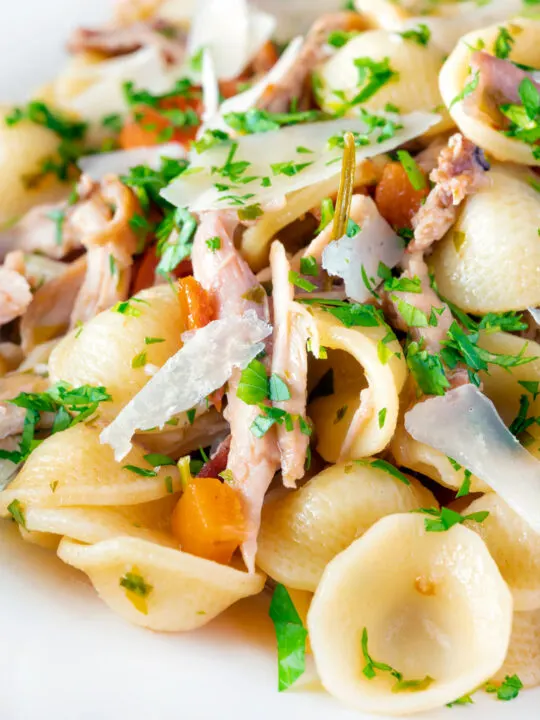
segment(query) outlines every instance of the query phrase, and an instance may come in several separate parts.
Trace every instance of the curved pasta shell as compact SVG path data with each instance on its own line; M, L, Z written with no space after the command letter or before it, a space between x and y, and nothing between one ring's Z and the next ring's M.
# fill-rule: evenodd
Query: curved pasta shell
M339 174L335 176L294 192L287 197L285 206L266 210L254 225L246 229L241 240L241 253L256 273L267 266L269 261L269 251L272 240L286 227L312 209L319 206L322 200L337 193L339 185ZM359 164L356 170L355 181L355 187L374 184L380 179L383 168L387 161L387 155L382 155L372 159L367 159Z
M355 7L366 19L376 27L388 30L392 30L401 26L403 22L411 17L410 8L406 9L402 3L396 3L391 0L355 0Z
M537 269L540 265L540 245L538 234L540 223L540 195L530 184L531 176L527 170L516 167L498 165L487 174L491 181L488 186L467 199L457 222L442 241L436 245L432 259L435 275L441 294L467 312L483 313L525 309L540 304L540 287Z
M309 414L315 424L318 442L317 450L326 461L335 462L339 459L367 457L381 452L389 443L396 427L399 403L398 395L405 381L407 371L399 343L395 340L384 346L394 354L385 364L379 359L378 347L388 332L385 326L347 328L330 313L313 308L313 315L321 346L326 348L345 351L355 359L363 369L358 368L358 379L351 378L351 390L316 399L309 407ZM367 382L367 388L361 397L355 386L362 378L363 373ZM384 424L379 421L384 410Z
M456 102L450 107L453 101L463 90L470 78L470 59L474 48L478 47L479 41L484 43L485 50L493 54L493 47L500 31L500 23L478 31L471 32L462 38L446 61L441 71L439 82L440 90L446 106L450 108L450 114L463 134L498 160L508 162L515 162L527 165L540 165L540 159L533 156L533 147L515 138L508 137L494 127L489 115L483 112L472 114L472 108L462 101ZM517 18L505 26L514 40L511 55L512 61L534 67L540 66L540 48L538 41L540 22L531 19Z
M424 711L444 705L471 691L490 678L502 666L509 644L512 620L512 597L483 541L469 529L458 525L443 533L426 533L423 516L407 514L383 518L328 565L313 599L308 617L308 625L313 653L321 680L326 689L345 703L361 711L395 715ZM366 664L360 647L364 627L368 633L370 654L376 661L387 663L401 672L405 680L434 678L430 685L415 692L391 692L395 681L388 673L377 672L375 678L369 679L361 672Z
M432 494L413 479L409 486L384 470L352 463L331 466L314 477L300 489L268 502L263 507L261 528L258 543L257 564L273 579L293 589L315 591L327 564L382 517L397 512L405 512L422 507L437 507L437 502Z
M110 422L126 404L151 379L144 366L132 368L133 359L144 352L148 364L160 367L182 346L180 336L186 329L181 305L171 285L166 284L143 291L129 301L130 306L139 316L120 313L110 309L100 313L81 328L74 330L59 342L52 352L49 361L49 370L51 382L65 381L74 386L86 385L104 386L112 397L112 401L100 404L100 417ZM150 344L144 342L146 337L164 340Z
M501 683L507 675L511 676L517 674L525 688L540 686L540 610L533 611L514 613L511 638L508 653L503 666L493 679Z
M122 537L88 546L64 538L58 549L58 555L66 563L81 570L87 574L101 598L111 609L133 623L153 630L171 632L192 630L205 624L239 599L259 593L264 587L265 577L259 573L247 573L167 547L133 537ZM120 585L120 581L128 573L137 573L150 589L146 597L135 596Z
M129 465L151 470L149 464L144 460L145 450L135 444L121 465L115 461L113 450L107 444L101 445L99 439L99 429L81 423L62 432L52 435L34 450L19 473L6 490L0 493L0 515L7 516L7 506L16 499L24 506L56 507L78 505L96 505L100 506L131 505L148 502L165 497L171 487L175 493L181 489L179 474L176 466L167 466L155 471L155 477L144 477L123 467Z
M343 102L341 97L336 96L336 92L345 94L346 99L350 101L358 94L358 69L353 62L359 58L369 58L376 61L382 61L388 57L390 67L397 75L375 92L361 107L371 112L383 111L388 103L397 106L400 113L405 114L416 110L439 113L442 117L441 121L428 130L427 135L439 133L452 127L454 123L443 107L441 111L442 101L438 86L438 75L444 59L442 51L430 44L424 46L384 30L375 30L365 32L352 39L318 70L317 99L325 111L333 113L339 110ZM349 114L356 114L356 109L352 108Z
M469 527L482 537L512 593L516 612L540 609L540 536L536 533L495 493L489 493L469 504L466 510L467 514L482 511L489 511L489 516L481 523L466 523Z
M390 447L393 457L398 465L423 474L440 484L451 489L458 490L462 485L465 479L464 468L456 469L446 455L432 447L418 441L408 434L401 421L397 426ZM473 474L470 478L470 486L471 492L487 492L490 488Z
M68 186L60 184L50 173L30 188L28 182L31 177L39 175L42 161L49 156L55 155L59 142L58 138L51 130L28 121L22 121L13 126L7 126L5 119L13 109L0 106L0 158L1 162L0 181L0 227L16 219L35 204L58 199L64 195Z
M123 536L129 536L142 539L162 545L178 548L178 542L171 534L171 517L179 495L170 495L165 498L151 502L133 506L117 507L29 507L25 513L26 526L32 535L50 538L56 537L57 545L61 535L83 543L91 544Z

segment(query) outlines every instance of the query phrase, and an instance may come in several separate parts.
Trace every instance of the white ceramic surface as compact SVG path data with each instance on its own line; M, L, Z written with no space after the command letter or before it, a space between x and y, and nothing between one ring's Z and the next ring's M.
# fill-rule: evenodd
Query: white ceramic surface
M311 669L292 691L278 695L273 630L266 613L269 598L264 596L238 604L207 627L189 635L159 635L132 627L110 612L81 574L61 564L53 554L23 542L11 522L0 521L0 720L276 720L368 720L363 716L345 709L323 692ZM23 99L28 91L46 81L61 64L63 43L70 28L80 22L95 22L105 17L110 0L0 0L0 102ZM539 720L540 694L538 690L523 693L517 700L505 705L479 692L475 707L444 709L418 717L434 720L448 720L454 717L478 720Z

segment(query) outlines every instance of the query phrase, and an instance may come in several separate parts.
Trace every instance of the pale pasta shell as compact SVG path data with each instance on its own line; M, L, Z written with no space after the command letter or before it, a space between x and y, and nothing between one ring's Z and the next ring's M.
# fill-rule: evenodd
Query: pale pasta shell
M502 683L506 676L517 674L524 686L528 688L540 685L540 610L525 612L514 612L512 632L508 653L503 666L493 679Z
M428 130L427 135L432 135L453 127L453 122L444 108L438 86L438 75L444 59L442 51L430 44L424 46L384 30L374 30L365 32L352 39L318 70L317 97L323 109L330 113L338 111L343 103L341 92L349 102L359 93L358 69L353 62L359 58L367 58L379 62L388 57L390 68L397 74L375 92L371 97L359 106L371 112L383 111L388 103L398 107L400 113L405 114L416 110L439 113L442 117L441 121ZM353 107L348 113L354 115L358 111Z
M112 506L117 505L130 505L148 502L165 497L171 487L175 493L181 489L178 470L174 465L155 470L155 477L143 477L123 466L130 465L149 470L153 468L144 460L145 450L135 444L121 465L115 461L113 449L106 445L101 445L99 439L99 429L82 424L78 424L62 432L52 435L33 451L20 472L7 489L0 493L0 515L6 516L9 503L16 499L24 506L52 507L82 505Z
M468 514L488 510L489 516L481 523L466 523L469 527L482 537L512 593L515 611L526 611L540 609L540 536L536 533L495 493L489 493L469 504L465 512Z
M51 353L49 367L51 382L65 381L74 386L86 385L104 386L112 397L112 401L101 404L99 412L102 419L108 421L114 419L118 413L147 382L151 377L145 370L145 366L133 368L132 363L137 356L146 353L146 363L160 368L182 345L180 337L185 328L186 319L182 315L182 307L173 289L168 283L143 291L129 301L130 307L138 316L120 313L112 309L102 312L81 327L75 330L61 340ZM145 338L159 339L163 341L146 344Z
M325 397L318 398L310 404L309 413L315 425L317 436L317 450L327 462L333 462L342 459L367 457L381 452L390 442L397 423L399 402L398 395L405 381L407 371L401 348L396 339L384 346L394 354L386 363L379 360L379 348L388 331L384 326L347 328L330 313L317 309L312 310L321 346L326 348L345 351L359 364L355 377L351 377L351 389ZM366 387L360 395L358 389L364 374ZM384 413L384 424L380 419Z
M59 182L55 177L49 174L38 181L29 183L30 178L39 175L42 161L47 157L55 155L59 142L58 138L51 130L28 121L22 121L13 126L7 126L5 119L13 109L5 107L0 107L0 158L1 162L0 181L0 228L18 218L35 204L58 199L68 192L68 186Z
M122 537L87 546L65 539L59 544L58 555L63 561L81 570L87 574L101 598L110 608L132 623L157 631L174 632L192 630L205 624L239 599L259 593L264 587L265 577L259 573L247 573L167 547L133 537ZM150 590L145 598L135 597L120 584L120 580L128 573L135 573L143 578Z
M382 469L373 468L368 464L351 463L331 466L320 473L299 489L267 502L263 508L262 521L258 544L257 564L273 579L293 589L315 591L327 564L381 518L392 513L405 512L422 507L436 507L437 503L433 495L412 478L409 486Z
M466 34L458 43L441 70L439 83L442 96L455 122L463 134L498 160L508 162L515 162L527 165L540 165L540 159L533 156L533 146L499 132L493 125L490 116L483 112L474 112L468 101L457 101L450 107L454 100L471 80L470 71L470 56L481 40L487 52L493 53L494 44L500 31L500 25L496 24L484 29ZM510 60L533 67L540 67L540 47L538 40L540 29L540 22L530 19L520 18L505 26L514 40Z
M540 224L540 194L530 185L530 172L519 167L495 165L488 174L490 182L486 187L467 199L457 222L442 241L436 245L432 260L436 278L441 294L467 312L482 314L512 310L521 310L540 304L540 284L537 279L540 265L540 245L538 235Z
M440 707L471 691L490 678L502 666L509 644L512 620L512 597L484 543L475 533L459 525L443 533L426 533L422 515L395 515L382 519L328 565L313 599L308 617L308 627L318 672L326 689L342 701L360 711L401 715ZM415 692L391 692L395 680L387 673L378 672L375 678L369 679L361 672L366 664L361 650L361 640L364 627L368 633L370 654L376 661L387 663L401 672L405 680L434 678L430 685Z

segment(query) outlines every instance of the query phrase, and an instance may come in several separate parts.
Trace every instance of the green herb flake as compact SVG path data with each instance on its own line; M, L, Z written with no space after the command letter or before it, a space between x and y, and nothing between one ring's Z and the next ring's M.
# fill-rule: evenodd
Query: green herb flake
M165 342L165 338L153 337L148 337L148 336L144 338L144 343L147 345L157 344L160 343Z
M265 366L259 360L253 359L241 374L237 390L237 397L249 405L256 405L267 399L269 395L269 384Z
M195 407L190 409L186 411L186 415L189 425L193 425L195 418L196 414L196 411Z
M269 397L272 402L280 402L288 400L291 398L291 394L287 384L279 375L273 373L270 377L268 384L269 392Z
M176 465L176 461L172 458L166 455L157 453L150 453L145 455L144 454L144 458L152 467L156 467L169 466Z
M221 248L221 240L219 237L215 236L206 240L206 245L209 250L214 253Z
M465 85L460 93L454 97L449 106L449 110L456 104L462 101L476 90L478 86L480 78L480 71L476 71L474 74L472 79Z
M295 271L289 271L288 278L289 282L301 289L307 292L311 292L317 289L317 285L301 277L299 273Z
M491 693L496 693L498 700L505 701L509 701L516 698L519 694L519 690L523 689L523 685L519 677L515 674L511 676L505 676L504 680L501 684L488 683L485 687L486 692Z
M283 585L278 584L274 591L269 611L269 615L273 622L276 635L278 656L278 691L283 691L292 686L295 682L305 671L305 659L307 632L287 590Z
M250 427L250 431L255 437L260 438L264 436L276 422L275 419L267 416L259 415L253 422Z
M398 297L392 294L391 299L396 305L398 311L408 328L423 328L428 327L429 323L428 319L424 312L420 310L413 305Z
M382 470L401 482L406 485L410 485L410 482L408 478L392 464L382 459L378 458L370 462L362 460L355 460L354 462L358 464L363 465L368 464L375 469Z
M415 191L419 191L426 188L426 179L424 174L408 151L404 150L398 150L397 155L400 162L405 171L412 186Z
M10 514L15 522L26 530L26 521L23 508L19 500L15 499L7 506L7 510Z
M291 161L285 162L271 164L270 166L274 175L278 175L282 174L290 177L298 174L305 169L313 164L313 162L301 163L295 163Z
M143 468L133 465L123 465L122 468L127 470L142 477L156 477L158 473L154 470Z
M300 271L302 275L306 275L316 277L319 273L319 269L317 261L314 256L308 256L300 258Z
M164 481L165 483L166 490L168 494L173 494L173 480L172 476L166 476Z
M399 74L391 69L389 57L385 57L382 61L376 61L368 57L361 57L354 60L354 64L358 71L358 79L357 84L360 90L353 99L350 104L354 106L365 102L378 92L378 90L391 81L399 79Z
M539 387L540 389L540 381L518 381L518 384L522 386L526 390L533 395L533 400L537 400L536 399L540 392Z
M146 351L143 351L137 355L132 359L131 364L131 368L135 369L143 367L147 364L147 355Z
M506 27L501 26L494 44L494 51L497 58L504 59L509 58L513 46L515 42L515 40Z
M379 411L378 416L378 425L381 430L384 426L385 422L387 413L387 408L383 408Z
M65 209L61 208L56 208L46 213L46 216L55 223L55 240L56 244L60 246L62 244L63 236L63 228L65 220L66 214Z
M474 704L474 701L470 695L465 695L451 702L446 705L447 707L451 708L455 706L461 706L470 704Z
M153 589L153 587L145 582L142 576L134 572L127 572L119 581L120 586L142 598L147 598Z
M429 516L424 522L426 532L444 532L449 530L455 525L464 523L466 521L472 521L478 523L482 522L491 514L487 511L481 511L467 515L463 515L447 507L443 507L439 510L432 508L421 508L410 512L425 514Z
M416 43L421 46L427 46L431 37L431 32L428 26L423 23L419 23L417 27L398 33L403 39L410 40Z

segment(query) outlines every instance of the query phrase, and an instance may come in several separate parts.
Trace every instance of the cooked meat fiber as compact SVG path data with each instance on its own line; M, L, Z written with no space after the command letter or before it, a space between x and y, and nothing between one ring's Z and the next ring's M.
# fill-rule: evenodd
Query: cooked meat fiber
M449 139L448 144L440 153L437 168L431 173L430 178L435 184L425 202L413 218L414 238L407 248L408 253L424 252L434 243L441 239L456 221L459 206L467 196L476 192L486 183L486 172L490 166L484 156L483 151L458 132Z

